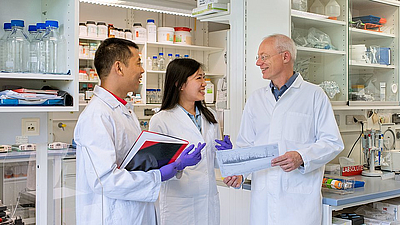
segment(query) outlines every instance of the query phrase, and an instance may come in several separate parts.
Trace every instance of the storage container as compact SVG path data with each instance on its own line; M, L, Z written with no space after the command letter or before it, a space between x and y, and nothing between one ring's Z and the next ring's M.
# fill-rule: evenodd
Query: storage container
M174 43L179 44L191 45L191 33L190 35L191 28L183 27L174 27L175 31L174 38Z
M157 29L158 37L158 42L163 43L170 43L172 44L174 40L174 28L170 27L160 27Z
M87 21L86 24L88 33L87 31L87 35L90 37L97 37L97 26L95 22L96 21Z
M142 27L141 23L134 23L133 28L134 33L133 34L133 40L140 41L141 41L145 42L147 39L147 33L146 29Z
M100 38L107 38L108 34L108 28L105 22L98 22L97 25L97 36Z

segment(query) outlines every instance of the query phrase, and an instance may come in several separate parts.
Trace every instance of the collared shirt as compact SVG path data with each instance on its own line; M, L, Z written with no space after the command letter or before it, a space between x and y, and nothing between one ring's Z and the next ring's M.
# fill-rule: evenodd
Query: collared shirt
M272 81L271 80L270 87L272 92L277 102L284 93L294 82L298 76L300 74L297 72L295 73L294 73L284 85L279 89L274 85Z
M126 103L128 102L123 99L119 97L110 91L104 88L106 90L110 93L120 102L124 105L128 104Z
M195 116L190 113L182 107L183 106L178 105L189 117L193 122L196 126L200 132L201 134L201 114L197 107L195 107L196 113L196 115Z

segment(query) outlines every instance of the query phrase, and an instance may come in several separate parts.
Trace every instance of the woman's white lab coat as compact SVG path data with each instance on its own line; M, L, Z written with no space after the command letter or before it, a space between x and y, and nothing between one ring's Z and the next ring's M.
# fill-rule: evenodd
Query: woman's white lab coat
M198 142L207 143L205 147L202 151L202 159L197 165L186 167L183 171L182 177L178 179L175 178L162 183L160 193L159 203L160 211L160 225L167 225L185 224L190 225L219 225L219 199L216 184L214 169L215 151L215 139L220 139L220 132L218 124L213 124L208 122L202 114L201 119L202 133L198 130L196 126L186 113L178 106L170 110L163 110L153 116L150 121L150 130L182 138L197 146Z
M113 224L118 225L123 224L156 225L154 202L158 199L161 177L159 170L152 170L148 172L137 171L133 172L116 168L116 163L121 161L133 144L141 131L137 117L107 91L96 85L93 98L80 116L75 129L75 140L77 144L77 159L76 202L77 224L109 225Z
M321 186L325 164L335 158L343 148L343 144L329 100L321 88L317 86L304 81L300 74L295 81L277 102L268 86L257 90L247 101L242 118L240 131L236 143L238 147L256 146L274 143L279 143L279 154L283 155L286 151L298 151L302 157L305 166L290 172L284 172L279 166L252 173L250 225L289 225L293 224L312 225L321 224L322 216L322 207Z

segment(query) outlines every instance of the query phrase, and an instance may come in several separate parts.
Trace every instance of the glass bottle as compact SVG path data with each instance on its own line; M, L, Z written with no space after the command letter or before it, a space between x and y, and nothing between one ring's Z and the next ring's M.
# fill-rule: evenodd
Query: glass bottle
M43 37L44 46L45 52L45 66L44 73L65 73L67 72L65 68L66 63L65 56L65 42L63 37L59 33L59 26L58 21L47 20L45 24L46 24L46 33Z
M6 52L6 44L7 38L11 33L12 29L11 28L11 23L4 23L3 28L5 33L3 35L0 39L0 71L4 71L6 70L5 66Z
M37 34L37 29L36 25L29 25L28 27L29 39L31 42L32 40Z
M30 56L29 58L30 70L33 74L34 73L44 72L44 65L45 55L44 46L42 38L45 33L46 29L45 28L45 23L38 23L36 24L37 32L36 36L31 39L30 48Z
M163 53L159 53L158 62L158 70L160 71L164 71L165 69L165 59L163 55Z
M169 63L173 60L173 54L169 53L168 55L166 67L167 67Z
M11 25L12 29L11 33L8 37L6 43L6 59L5 66L7 72L29 72L29 61L28 59L29 55L29 51L30 45L28 36L23 29L24 27L24 20L11 20Z
M152 65L152 70L154 71L158 70L158 63L157 56L153 56Z

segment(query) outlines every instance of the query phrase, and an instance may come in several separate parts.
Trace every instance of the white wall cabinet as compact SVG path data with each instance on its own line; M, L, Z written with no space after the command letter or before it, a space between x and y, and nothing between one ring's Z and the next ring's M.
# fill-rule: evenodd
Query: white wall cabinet
M0 106L0 112L39 112L62 111L74 111L78 110L78 92L76 80L77 74L77 36L78 0L69 0L65 1L61 0L52 1L42 0L32 0L34 1L25 0L16 2L14 1L0 0L0 22L2 27L4 22L9 22L13 19L22 19L25 23L25 28L30 24L34 24L48 20L55 20L59 21L61 33L65 38L67 47L66 66L67 70L70 70L70 74L66 75L39 74L29 73L0 73L0 88L20 86L32 89L40 89L44 86L50 86L67 92L74 97L73 106ZM0 37L4 33L3 29L0 30Z

